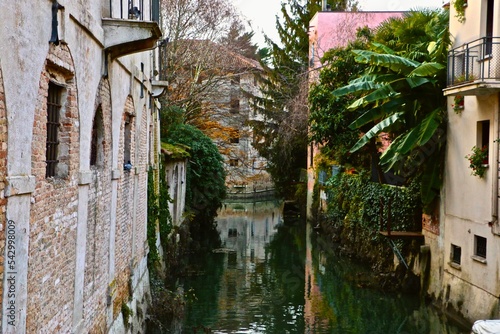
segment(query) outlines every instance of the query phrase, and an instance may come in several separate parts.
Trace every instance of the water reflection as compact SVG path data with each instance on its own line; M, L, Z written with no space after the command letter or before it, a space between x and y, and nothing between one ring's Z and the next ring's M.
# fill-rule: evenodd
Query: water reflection
M218 218L218 227L224 247L213 254L199 255L190 260L204 269L183 281L184 290L194 289L198 301L188 305L183 325L185 333L201 332L222 333L403 333L420 334L434 333L455 334L468 333L449 324L431 308L420 305L418 298L388 294L364 288L362 279L365 269L337 255L331 245L319 238L300 219L283 217L283 204L274 202L253 203L226 203Z

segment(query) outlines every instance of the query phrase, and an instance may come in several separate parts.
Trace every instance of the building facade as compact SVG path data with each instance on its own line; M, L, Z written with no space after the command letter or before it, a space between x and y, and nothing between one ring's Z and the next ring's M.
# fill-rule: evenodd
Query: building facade
M459 20L455 6L450 5L450 32L453 42L448 59L448 83L444 93L448 98L448 113L449 119L444 186L442 192L440 210L424 224L424 232L431 251L431 271L429 291L448 308L456 310L469 320L500 317L499 299L500 295L500 283L498 279L500 268L500 227L498 219L499 193L499 151L498 141L499 135L500 49L500 2L492 0L465 1L463 11L465 20Z
M0 137L1 240L2 308L1 324L3 333L72 333L143 332L149 296L149 277L147 267L147 169L155 164L157 145L157 103L155 97L159 87L153 74L156 64L153 50L161 35L157 22L152 22L158 17L158 4L151 1L101 0L81 1L55 1L37 0L19 3L5 2L1 17L0 39L7 47L0 49L0 122L2 129Z
M323 7L323 10L315 14L311 20L309 26L309 80L311 85L318 80L320 70L324 65L321 60L325 52L333 48L344 47L351 41L356 39L357 29L367 27L372 30L389 18L395 18L402 17L404 12L381 12L332 12ZM312 214L311 210L312 206L314 185L322 180L317 179L322 177L315 165L315 158L319 153L321 147L317 144L312 144L308 147L307 170L307 214L308 218L312 218ZM320 196L322 201L326 201L326 195L321 191Z

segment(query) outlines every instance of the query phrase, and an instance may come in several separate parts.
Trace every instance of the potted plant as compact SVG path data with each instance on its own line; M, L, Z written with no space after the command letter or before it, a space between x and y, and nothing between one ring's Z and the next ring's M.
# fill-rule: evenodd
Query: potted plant
M481 147L474 146L471 153L464 157L469 160L469 167L472 170L471 175L478 176L481 178L483 177L488 167L488 148L485 144L485 146Z
M464 108L464 96L460 95L458 95L454 97L454 104L452 104L452 107L455 112L455 113L460 114L461 112Z
M456 11L456 17L460 23L463 23L465 20L465 9L467 6L467 0L454 0L453 4Z

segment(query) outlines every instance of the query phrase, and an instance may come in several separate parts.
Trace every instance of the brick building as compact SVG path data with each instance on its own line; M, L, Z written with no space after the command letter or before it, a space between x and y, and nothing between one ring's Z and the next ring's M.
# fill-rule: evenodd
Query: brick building
M149 276L147 268L147 171L150 166L155 166L158 152L157 110L159 105L155 98L162 86L157 80L156 44L161 35L158 25L158 2L153 0L117 0L59 1L35 0L27 2L4 2L1 14L0 41L5 47L0 48L0 213L1 290L2 302L1 328L3 333L72 333L143 332L149 296Z

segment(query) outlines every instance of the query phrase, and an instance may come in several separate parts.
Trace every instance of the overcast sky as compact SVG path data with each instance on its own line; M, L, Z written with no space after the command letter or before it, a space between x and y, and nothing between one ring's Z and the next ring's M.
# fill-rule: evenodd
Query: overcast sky
M244 18L252 22L252 27L255 32L256 37L254 41L260 46L264 46L264 40L261 33L263 31L274 40L278 42L278 37L275 28L275 17L280 11L281 0L232 0L241 13ZM444 2L443 0L358 0L362 11L400 11L418 8L438 8L442 6Z

